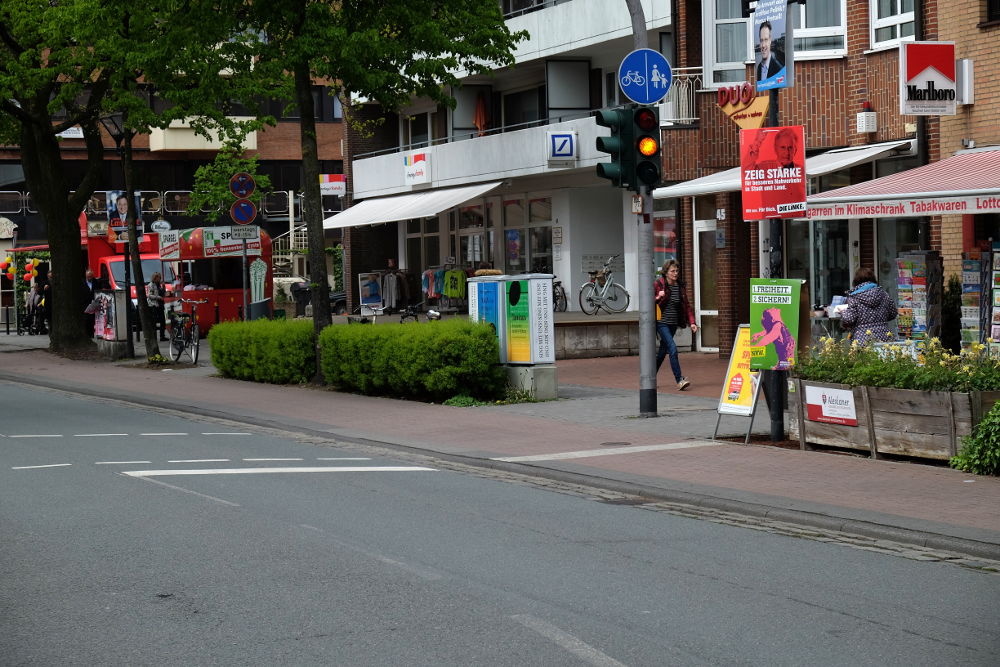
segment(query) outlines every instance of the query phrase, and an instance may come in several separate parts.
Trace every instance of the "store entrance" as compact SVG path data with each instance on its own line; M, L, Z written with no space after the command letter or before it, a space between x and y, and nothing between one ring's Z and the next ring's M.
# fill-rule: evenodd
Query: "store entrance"
M693 222L694 281L694 307L696 320L699 324L696 341L698 351L719 352L719 332L718 321L719 317L717 288L718 278L716 268L716 220L697 220Z

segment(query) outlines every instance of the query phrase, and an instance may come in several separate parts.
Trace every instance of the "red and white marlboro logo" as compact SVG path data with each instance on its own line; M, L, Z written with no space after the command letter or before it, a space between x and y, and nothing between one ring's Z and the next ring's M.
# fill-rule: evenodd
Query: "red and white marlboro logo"
M900 113L906 115L956 115L957 86L956 81L955 46L953 42L907 42L900 45Z

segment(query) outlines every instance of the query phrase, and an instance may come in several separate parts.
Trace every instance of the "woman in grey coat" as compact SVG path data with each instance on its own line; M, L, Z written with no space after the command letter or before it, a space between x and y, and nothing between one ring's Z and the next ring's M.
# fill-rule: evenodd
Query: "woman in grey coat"
M854 286L847 296L847 305L842 314L842 326L852 331L852 340L864 345L871 341L891 341L896 338L889 328L889 323L897 317L897 306L882 287L877 284L873 270L861 267L855 274L853 282Z

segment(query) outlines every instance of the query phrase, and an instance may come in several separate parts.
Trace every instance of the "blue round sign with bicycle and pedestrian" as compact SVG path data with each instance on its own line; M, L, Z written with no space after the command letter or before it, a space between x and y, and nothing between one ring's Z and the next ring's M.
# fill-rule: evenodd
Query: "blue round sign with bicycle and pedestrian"
M621 62L618 73L621 89L628 99L641 105L649 105L657 103L666 96L672 81L672 70L666 58L660 53L652 49L644 48L630 52Z

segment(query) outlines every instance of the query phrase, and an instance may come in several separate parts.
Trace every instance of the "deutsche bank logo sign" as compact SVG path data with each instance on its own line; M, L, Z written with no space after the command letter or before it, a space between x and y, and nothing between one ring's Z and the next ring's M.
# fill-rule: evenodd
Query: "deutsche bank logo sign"
M551 163L570 163L575 162L578 158L578 139L576 131L546 131L547 145L547 160Z

